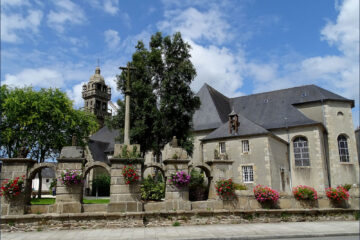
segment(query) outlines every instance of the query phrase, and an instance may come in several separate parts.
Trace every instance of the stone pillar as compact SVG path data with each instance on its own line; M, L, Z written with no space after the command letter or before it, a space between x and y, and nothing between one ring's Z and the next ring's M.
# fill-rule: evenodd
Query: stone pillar
M4 179L15 179L16 177L20 177L25 176L24 181L24 192L17 196L10 199L2 196L1 199L1 215L22 215L25 213L26 205L30 200L30 196L31 186L28 186L31 184L31 180L27 179L28 171L36 162L35 160L24 158L17 158L5 159L1 159L2 163L1 180L1 185Z
M128 92L127 91L125 98L125 118L124 135L124 144L126 145L130 145L129 130L130 132L130 96Z
M166 210L191 210L191 204L189 200L189 191L188 187L182 188L178 188L170 183L169 182L171 175L179 171L183 171L189 174L188 167L190 160L184 159L167 159L163 161L166 171L165 173L166 183L165 202L166 200Z
M57 213L82 213L82 193L83 183L75 186L65 186L58 179L57 183L56 202L55 202ZM84 151L82 147L74 146L66 146L61 151L60 158L57 159L58 163L57 173L56 175L60 177L62 173L66 170L78 170L82 171L83 165L85 161L84 155Z
M210 184L209 191L209 195L208 199L220 199L217 195L216 188L215 189L216 182L222 179L228 179L233 177L232 174L232 167L233 161L227 160L211 160L213 161L209 161L205 162L211 167L211 170L213 178Z
M111 167L111 174L110 197L110 202L108 206L108 212L139 212L143 211L143 206L141 202L140 184L141 178L141 168L144 162L144 159L140 158L135 159L117 158L110 159ZM138 182L129 184L127 185L122 174L123 167L130 164L133 165L137 170L140 178L139 178Z

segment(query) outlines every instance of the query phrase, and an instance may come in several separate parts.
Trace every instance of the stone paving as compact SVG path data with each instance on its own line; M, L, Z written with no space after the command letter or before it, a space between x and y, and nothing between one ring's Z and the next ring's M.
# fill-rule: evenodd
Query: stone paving
M222 225L205 225L189 226L167 227L137 228L105 229L89 229L83 230L28 232L21 232L1 233L1 240L58 240L72 240L77 239L96 240L129 239L136 240L143 239L149 240L156 239L160 240L171 239L198 239L196 240L214 239L275 239L279 238L337 236L350 236L359 235L359 221L333 221L331 222L306 222L284 223L262 223L244 224Z

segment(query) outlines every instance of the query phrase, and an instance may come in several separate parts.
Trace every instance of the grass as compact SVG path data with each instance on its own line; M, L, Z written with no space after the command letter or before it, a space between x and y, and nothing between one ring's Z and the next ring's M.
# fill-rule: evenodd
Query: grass
M55 203L55 198L43 198L39 199L37 198L33 198L32 200L31 198L30 204L33 205L50 205Z
M108 204L110 201L110 199L83 199L83 203L86 204Z
M176 221L173 223L174 228L175 227L182 225L179 223L181 222Z

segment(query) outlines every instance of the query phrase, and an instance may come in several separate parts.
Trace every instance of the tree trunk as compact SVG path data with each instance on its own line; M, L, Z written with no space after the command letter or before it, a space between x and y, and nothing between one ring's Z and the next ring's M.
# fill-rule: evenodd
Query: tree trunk
M42 179L41 168L38 174L39 180L38 196L39 200L41 198L42 186Z

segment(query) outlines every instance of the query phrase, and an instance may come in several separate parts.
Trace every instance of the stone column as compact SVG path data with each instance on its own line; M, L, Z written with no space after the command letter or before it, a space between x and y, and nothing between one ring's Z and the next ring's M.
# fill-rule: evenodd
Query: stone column
M125 117L124 134L124 144L126 145L130 145L129 130L130 132L130 95L129 91L126 91L125 102Z
M143 211L143 206L141 202L140 188L141 174L141 168L144 162L144 159L140 158L135 159L117 158L110 159L111 167L111 174L110 197L110 202L108 206L108 212L139 212ZM133 165L137 170L140 178L139 178L138 182L129 184L127 185L122 174L122 170L125 166L130 164Z
M56 202L55 202L57 213L82 213L82 193L83 183L75 186L65 186L58 179L57 183ZM57 160L58 161L57 176L61 177L61 174L66 170L78 170L82 171L83 165L85 161L83 148L76 146L67 146L62 149L60 156Z
M179 171L183 171L189 174L188 167L190 160L184 159L167 159L163 161L166 171L165 173L166 183L165 202L166 200L166 210L191 210L191 204L189 200L189 191L188 187L182 188L178 188L170 183L169 182L171 175Z
M16 197L9 199L5 197L1 197L1 215L21 215L25 213L26 205L30 200L30 196L31 186L28 185L31 184L31 179L29 180L27 179L28 171L36 162L35 160L24 158L17 158L5 159L1 159L2 163L1 180L1 184L6 179L15 179L16 177L20 177L25 176L24 183L24 192Z
M232 167L233 161L227 160L211 160L213 161L208 161L206 162L211 168L213 178L210 184L209 191L209 195L208 199L220 199L217 195L216 188L215 189L216 182L222 179L228 179L233 177L232 174Z

